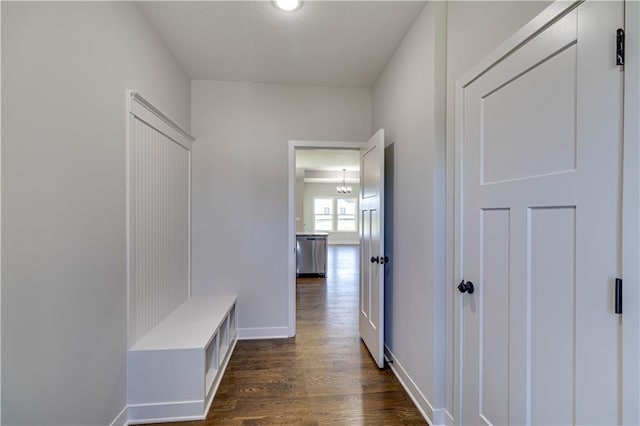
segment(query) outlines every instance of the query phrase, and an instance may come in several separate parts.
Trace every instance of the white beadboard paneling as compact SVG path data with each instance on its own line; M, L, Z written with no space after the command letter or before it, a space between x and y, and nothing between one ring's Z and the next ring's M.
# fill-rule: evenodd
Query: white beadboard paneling
M129 303L129 347L135 343L190 297L190 174L191 162L190 141L177 141L169 137L160 122L156 123L152 120L141 121L139 114L132 111L129 124L130 136L128 154L128 245ZM132 103L140 110L140 105L134 97Z

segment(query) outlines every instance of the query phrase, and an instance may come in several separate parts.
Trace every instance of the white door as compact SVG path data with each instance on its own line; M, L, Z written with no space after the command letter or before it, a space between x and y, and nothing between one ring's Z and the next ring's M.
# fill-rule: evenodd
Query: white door
M359 318L359 331L363 340L380 369L384 366L384 265L387 260L384 255L384 218L383 214L384 200L384 130L379 129L361 149L360 178L360 248L361 258Z
M459 92L461 128L461 243L458 252L462 283L459 294L460 366L461 424L538 424L542 425L613 424L620 423L621 348L620 319L614 312L614 283L620 267L620 203L621 177L622 71L615 63L615 30L623 26L623 4L618 2L586 2L552 23L509 54L479 71Z

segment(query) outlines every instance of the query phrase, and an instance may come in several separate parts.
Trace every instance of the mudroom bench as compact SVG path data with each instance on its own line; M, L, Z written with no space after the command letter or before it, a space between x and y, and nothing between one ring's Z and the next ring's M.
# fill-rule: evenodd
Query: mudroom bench
M237 340L236 323L236 296L208 297L191 297L128 350L128 414L129 424L185 420L204 419L214 396Z

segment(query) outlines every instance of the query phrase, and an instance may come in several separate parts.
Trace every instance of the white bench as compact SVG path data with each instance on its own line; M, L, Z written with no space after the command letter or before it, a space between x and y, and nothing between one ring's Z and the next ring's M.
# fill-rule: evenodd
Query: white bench
M183 420L204 419L214 396L237 340L236 323L236 296L220 297L193 297L184 303L128 350L128 369L127 373L128 395L128 414L129 424Z

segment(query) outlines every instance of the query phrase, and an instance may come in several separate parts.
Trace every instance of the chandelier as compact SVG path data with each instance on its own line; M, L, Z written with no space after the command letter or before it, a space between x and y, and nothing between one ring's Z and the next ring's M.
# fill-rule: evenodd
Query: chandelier
M349 194L352 192L352 188L350 186L346 186L346 169L343 169L343 179L342 186L338 186L336 189L338 194Z

